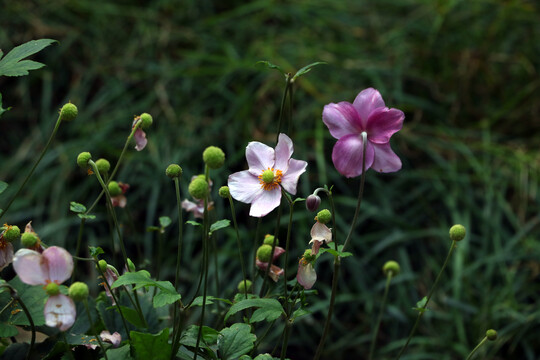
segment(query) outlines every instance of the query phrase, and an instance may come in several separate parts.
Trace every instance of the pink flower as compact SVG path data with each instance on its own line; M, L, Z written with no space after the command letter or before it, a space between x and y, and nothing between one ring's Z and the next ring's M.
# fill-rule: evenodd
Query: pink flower
M9 242L4 239L3 234L4 233L0 233L0 271L1 271L12 262L13 258L13 245Z
M333 149L332 160L337 170L346 177L355 177L361 175L363 158L363 135L367 138L366 150L365 169L373 168L377 172L394 172L400 170L402 165L400 159L392 150L389 143L390 137L402 128L405 113L397 109L386 107L384 102L379 92L371 87L360 92L352 104L348 102L332 103L325 106L322 117L332 136L338 140Z
M123 208L125 207L127 203L127 199L125 195L124 195L130 187L130 185L126 183L118 182L118 186L119 186L122 192L118 195L114 196L111 197L111 202L113 207L119 207Z
M299 264L297 274L297 280L299 284L303 286L307 290L312 288L317 279L317 275L315 270L311 262L302 257L299 261Z
M118 347L122 340L121 335L117 332L112 333L114 334L110 334L110 332L106 330L103 330L100 334L101 340L112 344L114 348Z
M250 142L246 148L246 158L250 169L231 174L228 179L228 184L231 196L239 201L251 204L250 215L256 217L263 217L280 205L281 199L281 187L295 196L299 176L306 170L307 162L291 158L293 151L293 141L286 135L281 133L275 150L268 146L259 142Z
M332 234L331 230L326 225L316 221L311 230L311 238L310 244L313 243L312 248L312 255L317 255L322 244L324 243L328 243L332 242Z
M51 246L40 253L36 251L28 249L21 249L16 252L13 261L13 267L22 282L31 285L47 285L51 283L61 284L71 276L73 269L73 260L71 256L65 249L55 246ZM63 331L69 329L75 321L76 313L76 309L72 300L68 297L62 294L58 294L49 297L45 305L44 310L45 321L47 326L56 327Z
M98 285L103 285L107 296L111 299L112 305L116 305L114 298L109 290L113 283L118 279L119 275L116 269L111 265L107 265L107 267L105 271L104 272L105 279L103 280L107 282L107 285L103 282ZM114 289L110 289L113 290L114 292Z
M147 144L146 133L142 130L140 126L139 126L135 132L134 137L136 144L135 148L138 152L139 151L143 150ZM139 122L140 118L141 117L136 117L133 122L132 127L133 127Z
M268 277L269 275L271 277L273 281L277 282L280 276L284 274L284 270L281 268L277 266L272 264L268 273ZM281 255L286 251L282 248L278 246L275 246L273 255L272 262L274 261ZM257 257L256 262L256 266L260 268L261 270L266 271L266 270L268 266L268 262L264 262L260 261Z

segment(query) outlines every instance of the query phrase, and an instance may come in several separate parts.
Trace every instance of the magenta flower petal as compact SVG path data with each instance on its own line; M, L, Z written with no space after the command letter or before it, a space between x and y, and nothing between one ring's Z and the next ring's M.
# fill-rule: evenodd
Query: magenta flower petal
M33 250L24 248L17 251L13 259L13 267L22 282L29 285L45 285L49 279L48 276L48 267L41 254Z
M351 134L346 136L345 136L338 140L333 149L332 158L334 165L341 174L347 177L355 177L361 175L362 171L363 151L363 142L362 137L356 134ZM366 155L365 168L366 170L370 168L374 159L374 150L368 140L366 148Z
M62 294L57 294L59 295L50 296L45 304L44 311L45 321L47 326L59 328L61 331L65 331L71 327L74 323L76 318L76 309L72 299Z
M56 246L52 246L43 251L42 255L48 269L48 275L47 279L58 284L62 283L70 277L73 271L73 259L71 255L64 249Z
M266 145L259 142L250 142L246 148L246 159L248 163L249 170L253 175L257 176L263 171L269 168L274 168L275 156L274 149Z
M390 146L390 142L385 144L373 144L374 154L374 160L371 168L376 171L386 173L395 172L401 169L402 165L401 161L397 155L393 151Z
M291 158L289 161L288 170L282 178L282 182L281 184L284 189L292 195L296 195L297 184L299 179L299 176L306 171L307 163L306 161L298 160Z
M258 178L252 175L249 170L245 170L229 175L228 180L228 184L230 193L233 198L239 201L246 203L251 203L261 195L264 191Z
M338 139L349 134L362 132L364 128L361 123L357 112L353 105L347 102L341 102L337 104L331 103L324 107L323 112L322 119L328 128L331 134L334 138Z
M375 109L386 106L379 92L375 89L371 88L367 88L360 92L354 100L353 105L357 112L360 118L362 129L366 129L366 125L368 121L370 115Z
M317 275L315 269L311 263L306 261L302 258L300 259L297 273L297 279L298 283L304 287L304 289L308 290L312 288L317 279Z
M294 149L292 140L285 134L281 133L278 138L278 142L275 149L275 164L272 166L276 169L279 169L284 172L288 172L289 160L293 153Z
M405 115L401 110L395 109L391 109L384 107L386 108L377 108L371 113L368 119L367 126L368 140L374 143L380 144L384 144L389 142L391 136L402 128Z
M275 188L277 189L266 191L262 191L256 199L251 202L251 206L249 215L255 217L262 217L266 215L274 209L280 205L281 199L281 192L280 188Z
M4 241L0 236L0 271L2 270L10 264L13 260L14 253L12 244L6 241Z
M146 134L145 133L142 129L138 128L135 132L134 136L136 144L135 149L138 151L140 151L144 149L147 144Z

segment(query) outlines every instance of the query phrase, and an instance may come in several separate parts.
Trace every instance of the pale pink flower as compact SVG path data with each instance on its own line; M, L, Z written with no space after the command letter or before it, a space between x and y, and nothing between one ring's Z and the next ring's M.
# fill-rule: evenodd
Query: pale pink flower
M12 262L13 258L13 245L9 242L5 240L4 241L3 233L1 233L0 236L0 271L1 271Z
M281 133L275 149L259 142L250 142L246 148L246 158L250 169L231 174L228 179L228 184L231 196L238 201L251 204L250 215L256 217L263 217L280 205L281 199L281 188L295 196L299 176L304 173L307 166L307 162L291 158L293 151L293 141L286 135Z
M269 276L276 282L278 281L279 277L280 276L284 274L284 270L276 265L272 264L268 273ZM272 263L281 255L286 251L282 248L278 246L275 246L274 251L272 262ZM256 258L256 266L260 268L261 270L266 271L266 270L268 266L268 262L263 262Z
M112 344L114 348L117 348L120 344L122 340L121 336L118 332L114 332L112 335L108 330L103 330L100 334L101 340Z
M146 133L142 130L143 129L139 126L135 132L134 137L136 144L135 148L138 152L139 151L143 150L147 144ZM134 127L140 119L140 117L136 117L133 122L132 127Z
M100 285L105 286L104 287L106 294L110 299L112 303L112 305L116 305L114 298L109 290L114 282L118 279L119 275L116 269L111 265L107 265L107 267L105 271L104 272L105 279L103 280L107 282L107 286L104 282L100 283Z
M297 279L298 283L304 287L304 289L308 290L312 288L317 279L317 275L315 270L311 262L302 257L299 261L299 264L297 272Z
M312 255L317 255L322 244L324 243L328 244L328 243L332 242L332 234L331 229L326 226L326 225L316 221L311 230L311 241L308 243L312 244Z
M122 191L121 194L114 196L111 197L111 202L113 207L119 207L123 208L125 207L127 203L127 199L125 195L124 195L130 187L130 185L126 183L118 182L118 185Z

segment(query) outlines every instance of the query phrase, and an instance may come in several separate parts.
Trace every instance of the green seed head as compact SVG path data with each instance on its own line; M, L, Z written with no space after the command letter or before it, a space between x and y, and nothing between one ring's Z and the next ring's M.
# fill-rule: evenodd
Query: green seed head
M103 272L105 272L107 269L107 265L108 265L106 261L104 260L99 260L98 263L99 269Z
M328 209L324 209L320 211L319 211L316 218L318 222L324 224L328 223L331 219L331 214L329 210Z
M258 260L262 262L268 263L270 260L272 250L272 246L270 245L264 244L258 248L256 255Z
M497 339L497 331L493 329L490 329L486 331L486 337L489 339L487 340L493 341Z
M108 185L108 189L111 196L117 196L121 194L122 194L122 190L117 181L110 181Z
M387 275L390 271L392 274L392 276L395 276L399 274L400 272L400 266L396 261L390 260L392 261L387 261L384 265L382 269L384 274Z
M166 171L166 175L171 179L180 177L182 174L182 169L179 165L175 164L171 164L167 167Z
M85 169L88 167L88 163L90 159L91 161L91 154L88 152L82 152L78 155L77 159L77 163L80 168Z
M88 287L85 283L81 282L75 282L69 287L69 291L68 292L70 297L75 301L81 301L85 300L88 296L89 295L89 291Z
M20 238L21 234L19 227L14 225L7 225L7 226L3 235L4 240L8 242L12 242L17 240Z
M252 286L252 282L250 280L246 280L244 284L244 280L243 280L238 283L237 288L239 293L245 293L247 289L247 292L250 292Z
M63 121L70 121L74 120L77 116L78 115L78 111L77 107L73 104L71 103L67 103L61 108L60 113L60 120Z
M279 240L274 237L273 235L267 234L264 238L263 243L272 246L274 242L274 239L277 247L279 244Z
M453 241L460 241L464 239L466 235L466 230L464 226L459 224L458 224L451 227L449 232L450 238Z
M51 282L46 285L45 290L47 294L47 295L52 296L57 295L61 292L60 291L59 285L53 282Z
M225 199L229 198L230 194L230 191L228 186L221 186L219 190L219 196Z
M141 122L141 126L143 129L147 129L148 128L152 125L153 121L153 119L151 115L147 113L144 113L140 115Z
M315 260L316 256L312 255L312 253L311 249L306 249L302 257L307 261L310 262L314 260Z
M225 155L223 151L218 147L214 146L210 146L205 149L203 153L203 160L207 166L211 169L217 169L223 166L225 159Z
M98 170L100 174L105 174L110 170L110 166L111 166L109 161L103 158L99 158L95 163Z
M269 169L267 170L266 170L262 173L262 177L261 177L264 183L269 184L273 183L275 176L273 171Z
M33 233L29 232L25 233L24 232L21 236L21 243L24 248L34 248L36 245L38 241L38 237Z
M209 191L209 186L205 179L198 177L197 176L189 185L188 190L191 196L196 199L204 199L207 195Z

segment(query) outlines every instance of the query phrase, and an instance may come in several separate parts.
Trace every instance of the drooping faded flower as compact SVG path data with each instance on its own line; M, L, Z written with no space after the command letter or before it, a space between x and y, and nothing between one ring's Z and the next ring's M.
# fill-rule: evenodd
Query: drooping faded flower
M4 238L4 232L0 230L0 271L1 271L12 262L13 258L13 245L5 239Z
M71 276L73 269L73 261L72 257L65 249L55 246L51 246L41 253L26 248L18 250L15 254L13 261L13 267L22 282L31 285L44 285L47 289L47 293L50 295L45 305L44 310L45 321L47 326L56 327L63 331L69 329L75 321L76 315L76 309L72 299L65 295L59 293L58 286Z
M332 234L331 229L324 224L316 221L312 228L310 233L311 237L310 244L312 244L312 251L311 249L313 255L317 255L322 244L324 243L328 244L328 243L332 242Z
M315 270L311 262L307 261L304 257L299 260L299 264L297 272L297 279L298 283L304 287L304 289L308 290L312 288L315 283L317 279L317 275Z
M139 126L135 132L134 134L134 138L136 143L135 149L138 151L142 151L144 149L147 144L146 133L142 130L142 126ZM138 115L134 120L132 125L132 129L140 120L140 118Z
M251 204L250 216L263 217L280 205L281 197L281 187L288 192L295 195L299 176L304 172L307 166L307 162L291 158L294 149L292 140L286 134L280 134L275 149L259 142L250 142L246 148L246 158L250 169L231 174L228 179L228 184L231 196L238 201Z
M271 265L267 275L274 281L277 282L280 276L284 274L284 270L273 263L278 257L285 253L285 249L275 245L273 256L271 262L270 260L271 250L272 246L266 244L266 245L261 246L257 252L256 262L256 266L265 272L270 262Z
M389 141L391 136L402 128L404 117L404 113L400 110L386 107L381 95L376 89L369 88L360 92L352 104L348 102L330 103L324 107L322 118L332 136L338 140L333 149L332 158L335 167L343 175L347 177L355 177L361 175L363 158L363 133L367 136L365 170L371 168L379 172L394 172L400 170L402 165L398 156L392 151Z

